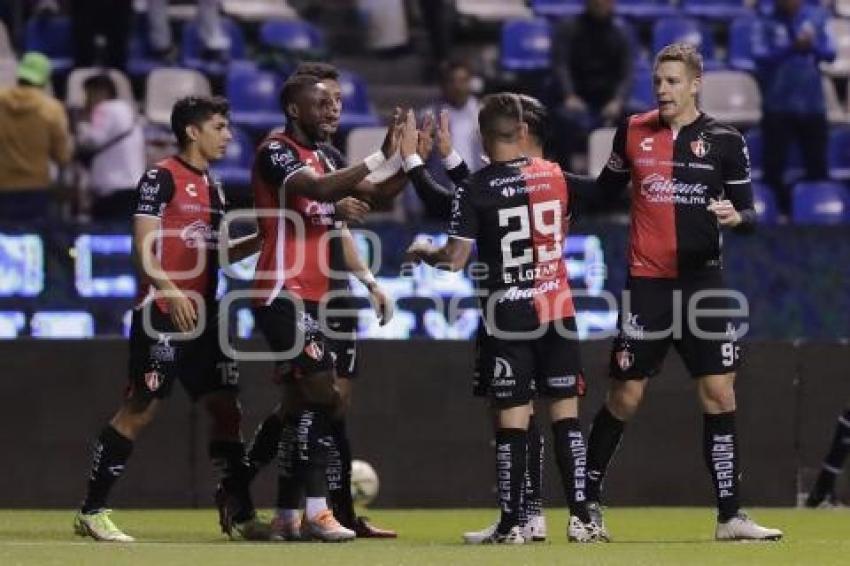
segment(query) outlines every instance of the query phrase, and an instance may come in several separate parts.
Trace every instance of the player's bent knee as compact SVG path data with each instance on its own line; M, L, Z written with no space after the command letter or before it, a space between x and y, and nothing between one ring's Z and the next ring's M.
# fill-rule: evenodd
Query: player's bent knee
M639 407L643 397L646 380L629 380L615 382L608 394L607 405L612 414L617 418L621 420L628 420L633 416Z

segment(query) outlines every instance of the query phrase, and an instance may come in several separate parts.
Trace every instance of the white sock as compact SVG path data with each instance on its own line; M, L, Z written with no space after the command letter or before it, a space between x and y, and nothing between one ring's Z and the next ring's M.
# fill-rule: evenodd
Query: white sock
M306 507L305 511L306 517L310 520L314 519L321 512L328 509L327 502L325 497L306 497Z
M276 515L285 521L290 523L298 521L300 518L300 511L297 509L284 509L278 508L276 511Z

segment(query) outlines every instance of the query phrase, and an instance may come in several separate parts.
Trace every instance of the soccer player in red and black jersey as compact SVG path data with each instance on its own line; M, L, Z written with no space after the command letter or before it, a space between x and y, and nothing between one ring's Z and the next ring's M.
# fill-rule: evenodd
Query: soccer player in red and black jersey
M588 442L588 497L590 511L602 525L599 507L601 487L607 467L622 437L624 424L637 410L649 379L658 372L671 343L676 347L695 381L704 416L703 450L717 499L718 517L715 536L719 540L780 539L781 531L761 527L740 511L739 494L738 441L736 436L734 378L741 359L733 319L704 313L706 309L737 309L723 283L721 260L721 229L726 227L741 231L751 230L755 222L747 147L740 133L699 111L697 104L703 65L697 49L685 44L671 44L660 51L655 60L653 79L658 109L628 118L617 130L610 159L596 182L605 195L620 193L631 179L631 225L628 278L620 320L620 331L613 348L610 367L611 383L607 399L595 418Z
M486 330L481 361L481 371L493 376L488 389L499 414L496 435L496 460L501 517L495 530L487 537L469 543L521 544L526 542L521 529L520 517L527 462L527 430L531 413L530 402L535 394L549 400L554 438L554 449L570 510L568 538L576 542L596 542L599 529L591 521L585 503L585 443L577 416L578 398L584 388L573 305L563 254L572 199L567 179L557 164L524 156L522 141L529 127L522 121L522 105L517 95L508 93L485 96L479 115L479 128L490 163L457 188L452 207L448 242L441 248L419 241L408 248L409 258L443 269L458 270L465 266L476 244L481 277L478 283L480 304ZM401 146L407 171L421 165L421 158L415 154L415 120L409 115Z
M344 231L336 230L335 202L351 194L367 199L391 196L400 188L379 187L363 181L395 152L399 128L390 128L381 150L366 158L364 163L339 169L320 142L325 141L335 103L328 87L314 75L298 74L289 78L282 89L281 102L287 118L286 131L269 135L259 147L252 175L256 208L264 240L255 278L255 313L258 325L275 353L292 351L291 359L276 365L284 386L283 409L296 433L295 475L306 496L305 518L298 529L295 514L300 507L300 491L291 491L287 501L279 500L278 507L292 515L286 538L304 537L325 540L347 540L355 537L355 532L341 525L327 506L326 468L333 420L342 411L342 397L337 383L332 344L327 335L327 294L343 289L347 283L348 263L343 242Z
M364 518L356 516L350 490L352 454L346 429L345 414L350 404L353 384L359 374L356 336L357 322L357 306L345 283L328 303L328 308L340 311L342 316L330 317L328 324L341 338L329 340L336 373L335 385L340 395L341 410L331 422L331 433L333 444L329 451L327 473L329 502L334 515L344 527L355 531L358 538L396 538L395 532L375 527ZM332 245L341 245L344 269L352 272L368 289L373 303L386 323L389 317L385 310L391 306L391 302L368 268L359 258L353 238L343 221L359 223L370 209L369 204L353 197L346 197L334 203L334 226L340 229L340 238ZM317 78L325 88L332 104L325 107L326 113L320 128L314 130L320 137L316 142L331 171L348 167L347 159L330 142L338 130L342 109L342 94L338 71L332 64L313 62L300 63L293 76L303 75ZM248 453L252 468L256 472L274 459L283 431L283 417L279 408L265 419L258 428ZM281 499L278 512L272 523L272 538L276 540L294 532L297 524L297 510L286 510L286 494L293 479L287 475L289 467L283 465L279 479ZM393 175L391 162L367 177L365 182L386 177L383 184L385 189L389 186L391 192L400 190L406 183L406 175L400 170L400 160Z
M269 532L256 519L248 488L247 466L243 462L245 454L240 432L241 412L238 400L238 366L222 352L218 337L220 317L215 296L220 246L227 246L227 261L235 262L260 250L257 234L231 241L220 223L227 206L221 185L209 172L209 163L222 157L232 136L229 129L227 101L221 98L190 97L179 100L172 110L171 125L181 152L160 162L142 176L137 188L133 229L133 252L140 273L138 300L132 318L130 337L129 384L124 402L97 439L87 493L74 527L78 534L104 541L130 542L134 539L120 531L110 519L106 504L112 486L122 474L135 440L156 414L160 401L169 396L175 380L179 380L193 401L201 401L211 417L210 456L222 477L217 499L226 512L221 527L234 527L244 538L267 538Z
M531 401L532 410L527 431L527 448L528 462L520 515L523 536L527 542L544 542L547 537L547 525L543 511L542 488L542 479L544 463L544 437ZM447 111L442 111L436 125L432 116L426 114L418 135L418 146L416 152L419 156L430 156L435 142L448 176L455 186L462 185L470 175L467 165L453 148ZM522 139L524 154L530 157L543 159L544 147L548 134L548 121L546 108L538 99L520 93L519 98L521 105L523 122L528 125L528 135ZM439 184L423 165L411 168L407 172L418 195L434 210L445 210L445 218L449 220L454 191ZM486 333L482 322L476 333L474 350L475 354L472 389L474 397L489 399L491 376L481 370L482 348ZM491 536L499 522L478 531L465 532L462 538L469 544L474 544ZM498 414L494 407L490 407L494 434L498 427Z

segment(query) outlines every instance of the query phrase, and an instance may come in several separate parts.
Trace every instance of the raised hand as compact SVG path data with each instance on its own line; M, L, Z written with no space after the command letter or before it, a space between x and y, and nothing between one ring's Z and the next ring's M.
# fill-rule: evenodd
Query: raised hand
M406 158L416 153L419 140L419 133L417 129L415 114L413 110L408 110L406 118L402 127L401 140L399 146L402 158Z
M398 150L401 134L401 129L404 123L403 116L403 112L400 107L396 107L393 112L392 116L385 138L381 147L381 151L388 160Z
M424 159L427 159L430 155L433 149L434 143L434 138L435 122L433 113L429 111L424 116L419 132L418 137L417 153Z
M439 122L439 127L437 130L437 142L438 150L443 158L447 158L451 154L453 147L450 129L449 116L448 111L444 109L440 111Z

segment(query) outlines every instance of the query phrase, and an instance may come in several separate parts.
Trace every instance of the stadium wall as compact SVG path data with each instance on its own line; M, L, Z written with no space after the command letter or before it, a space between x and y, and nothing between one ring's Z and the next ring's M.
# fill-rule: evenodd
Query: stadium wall
M361 371L350 421L355 457L370 461L380 473L381 491L375 505L390 507L449 507L494 505L493 478L489 427L483 402L470 396L471 347L468 343L443 341L371 341L362 343ZM0 358L5 361L4 379L0 380L0 443L7 451L0 472L0 507L71 507L80 503L89 464L91 439L121 400L126 362L126 341L105 339L78 341L21 340L0 342ZM746 366L740 373L738 387L745 502L749 505L794 505L799 482L809 485L826 448L838 413L850 397L850 348L846 344L763 342L748 344ZM607 483L608 502L615 505L711 505L711 485L703 467L700 444L702 421L694 390L677 356L672 355L663 373L653 380L644 406L628 430ZM155 422L137 444L131 464L112 501L116 507L172 507L207 506L211 503L212 473L206 457L205 418L177 387ZM243 364L242 381L246 431L250 432L276 401L267 364ZM581 412L586 426L604 396L609 343L589 341L583 351L590 386ZM274 498L274 473L271 469L261 477L257 491L258 504L270 507ZM551 457L547 460L547 501L560 504L563 500Z

